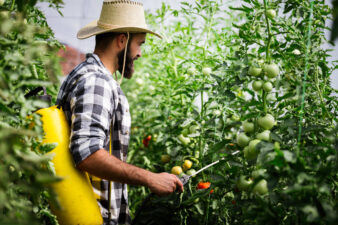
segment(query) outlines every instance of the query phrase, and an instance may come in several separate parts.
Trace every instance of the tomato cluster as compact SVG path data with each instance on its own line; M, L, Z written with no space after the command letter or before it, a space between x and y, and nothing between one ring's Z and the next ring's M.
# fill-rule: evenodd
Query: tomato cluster
M148 147L150 142L152 138L151 134L150 136L149 134L147 137L142 140L142 142L145 148L146 147L147 148Z

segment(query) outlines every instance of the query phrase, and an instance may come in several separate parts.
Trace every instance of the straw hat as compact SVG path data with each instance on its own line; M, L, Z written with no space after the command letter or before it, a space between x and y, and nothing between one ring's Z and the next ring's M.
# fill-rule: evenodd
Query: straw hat
M142 33L150 33L162 38L160 35L148 29L145 20L143 5L142 3L128 0L104 0L99 20L96 20L86 25L85 27L81 28L77 34L77 39L85 39L95 35L110 32L119 32Z

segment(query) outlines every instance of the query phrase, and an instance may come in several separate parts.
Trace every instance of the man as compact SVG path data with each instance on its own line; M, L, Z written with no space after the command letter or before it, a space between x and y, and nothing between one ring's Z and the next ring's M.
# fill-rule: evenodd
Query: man
M68 76L62 85L58 95L57 104L62 106L71 128L70 148L76 167L81 170L88 172L91 176L91 182L98 201L105 224L129 224L130 220L128 208L127 184L148 186L151 191L159 195L168 195L176 190L183 191L183 186L179 179L174 175L166 173L153 173L126 163L127 152L129 143L130 121L129 107L128 102L118 82L114 79L113 75L118 69L123 77L130 79L133 73L133 61L141 56L141 46L145 41L147 33L159 35L147 29L144 17L143 5L137 2L121 0L105 0L103 4L100 19L87 25L78 32L78 38L83 39L96 35L96 46L93 54L87 54L86 60L76 67Z

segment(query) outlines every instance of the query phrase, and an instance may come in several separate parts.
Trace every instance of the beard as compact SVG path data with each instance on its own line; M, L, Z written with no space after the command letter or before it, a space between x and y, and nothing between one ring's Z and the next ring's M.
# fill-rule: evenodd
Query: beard
M134 59L130 56L129 45L127 51L126 56L125 67L124 76L125 78L130 79L132 77L134 70L134 66L133 61L136 59ZM119 52L118 55L118 70L121 74L122 75L123 66L124 60L124 53L125 49L124 49Z

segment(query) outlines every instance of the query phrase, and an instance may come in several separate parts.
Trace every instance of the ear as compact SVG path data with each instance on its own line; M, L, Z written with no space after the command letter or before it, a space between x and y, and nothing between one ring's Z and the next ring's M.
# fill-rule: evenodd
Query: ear
M116 38L117 43L116 43L118 48L121 49L125 48L127 39L125 35L126 34L119 34Z

